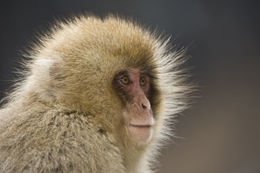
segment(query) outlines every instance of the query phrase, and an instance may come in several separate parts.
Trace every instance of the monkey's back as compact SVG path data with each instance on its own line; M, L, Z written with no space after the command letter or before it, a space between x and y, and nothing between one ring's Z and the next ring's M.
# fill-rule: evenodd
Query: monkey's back
M107 132L93 123L94 116L90 114L73 111L66 111L61 108L44 106L39 103L30 106L31 109L18 113L15 115L2 115L5 111L1 111L0 116L11 116L11 119L4 123L0 123L0 172L61 172L98 172L103 173L107 172L116 173L114 172L121 173L125 172L119 152L118 148L114 145ZM118 163L116 165L112 163Z

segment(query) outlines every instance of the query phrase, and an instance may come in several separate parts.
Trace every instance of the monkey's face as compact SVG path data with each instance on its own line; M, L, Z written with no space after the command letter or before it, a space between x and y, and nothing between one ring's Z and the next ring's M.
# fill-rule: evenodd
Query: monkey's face
M154 119L149 97L151 86L151 80L149 74L145 72L143 72L138 69L129 69L131 70L126 70L119 73L115 76L114 85L123 103L123 117L124 125L127 134L130 139L139 144L147 143L151 138L153 133Z

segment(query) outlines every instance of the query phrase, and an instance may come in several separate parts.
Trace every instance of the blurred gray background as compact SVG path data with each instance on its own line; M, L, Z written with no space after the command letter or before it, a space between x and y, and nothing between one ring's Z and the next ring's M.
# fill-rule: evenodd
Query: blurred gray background
M222 0L170 0L135 0L131 1L119 0L41 0L22 0L10 1L1 1L0 10L0 53L0 99L6 93L16 77L13 72L19 67L19 61L22 57L19 52L24 49L34 40L37 33L46 31L55 18L62 18L83 12L91 12L97 15L104 15L108 13L114 13L124 16L130 16L149 27L162 31L173 36L173 43L180 47L188 47L189 60L187 66L193 67L191 71L193 80L200 86L199 98L197 98L191 108L177 117L177 123L174 130L177 137L170 143L168 147L163 149L160 159L159 173L260 173L260 76L260 1Z

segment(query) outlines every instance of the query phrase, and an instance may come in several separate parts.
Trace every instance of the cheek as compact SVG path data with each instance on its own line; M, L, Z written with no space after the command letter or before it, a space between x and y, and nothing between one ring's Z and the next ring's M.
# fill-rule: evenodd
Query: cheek
M142 88L143 90L143 91L148 98L149 96L150 92L149 94L150 86L146 86Z
M143 90L146 94L150 92L149 91L151 87L151 83L149 82L151 82L149 78L146 78L146 85L143 87L142 88Z
M123 115L122 113L124 125L129 125L130 120L130 116L131 117L126 109L123 109Z
M124 107L123 111L123 115L122 113L124 123L125 125L129 125L132 120L133 122L134 118L135 120L138 113L136 110L136 109L131 108L127 102L125 109Z

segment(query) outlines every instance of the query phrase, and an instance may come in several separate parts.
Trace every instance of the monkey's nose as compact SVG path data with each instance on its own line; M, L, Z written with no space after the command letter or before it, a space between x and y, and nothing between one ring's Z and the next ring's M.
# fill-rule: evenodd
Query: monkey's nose
M136 98L137 105L140 107L138 108L144 111L152 109L151 108L150 102L149 101L143 93L138 96Z
M150 104L149 102L141 102L141 105L140 105L143 111L144 110L150 110L151 109Z
M142 103L141 105L144 110L148 107Z

